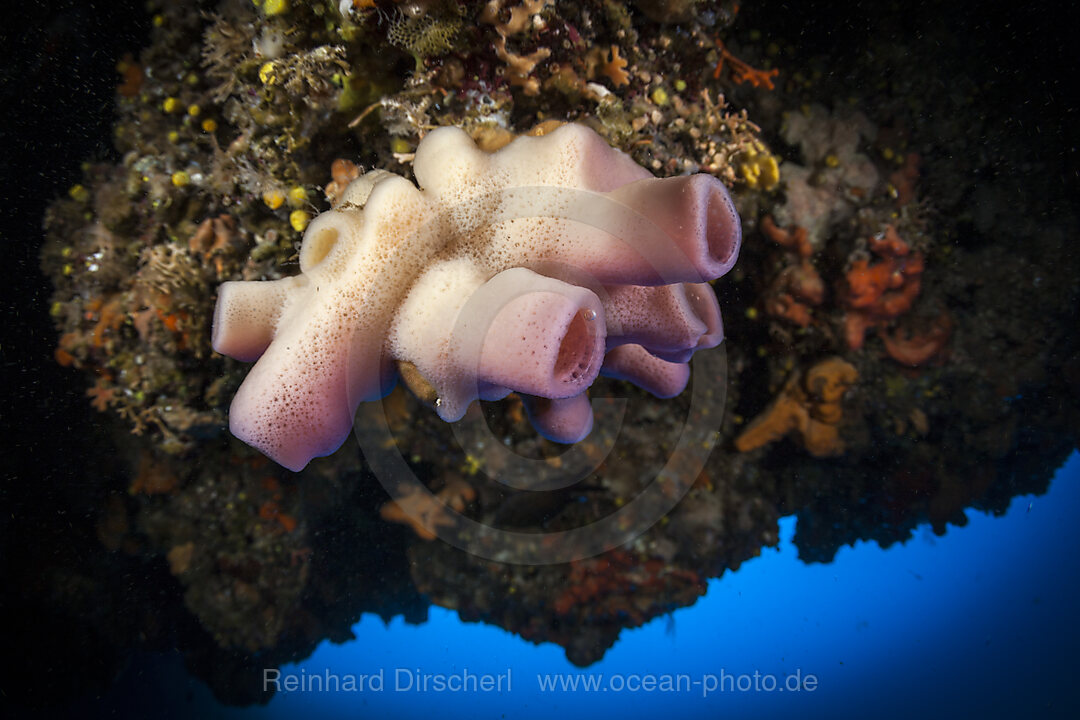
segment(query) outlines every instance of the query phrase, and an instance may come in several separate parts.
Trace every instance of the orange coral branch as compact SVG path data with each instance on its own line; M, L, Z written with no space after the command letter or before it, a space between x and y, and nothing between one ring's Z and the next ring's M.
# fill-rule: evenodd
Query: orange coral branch
M735 441L735 447L740 452L746 452L771 443L792 432L797 432L802 445L814 457L827 457L843 454L844 446L839 434L839 426L843 416L842 400L844 393L858 380L858 372L854 366L837 356L820 361L804 374L797 372L792 376L770 406L751 422Z
M629 75L625 69L628 65L628 61L619 55L619 46L612 44L610 52L610 60L606 56L601 72L610 79L615 87L621 87L629 84Z
M276 522L287 532L291 532L295 530L298 524L297 520L294 517L283 512L278 502L274 500L268 500L261 505L258 512L259 517L264 520Z
M136 472L129 489L130 494L143 494L150 495L171 493L180 485L180 479L168 464L155 457L148 451L143 451L140 455Z
M99 379L94 387L88 389L86 392L87 397L91 398L91 404L98 412L105 412L111 403L115 398L116 388L108 387L106 383Z
M779 228L770 216L766 216L761 223L762 232L776 243L792 252L799 258L798 262L783 269L772 284L767 294L765 309L768 314L789 320L800 327L806 327L812 323L811 306L820 305L824 300L826 285L810 260L813 251L806 228L799 226L783 229Z
M582 611L587 612L592 619L617 616L625 619L631 627L644 624L654 612L640 603L640 598L659 591L665 598L677 593L695 597L704 593L706 586L704 578L695 571L671 565L657 558L644 560L625 550L614 550L601 556L571 563L565 586L550 605L556 614L565 616Z
M525 95L534 96L539 94L540 85L538 80L530 76L534 68L551 54L550 48L540 48L528 55L523 56L507 51L505 37L500 35L494 42L494 47L497 57L506 63L506 70L505 75L511 85L522 87Z
M414 488L402 497L380 507L380 515L385 521L405 524L411 527L416 535L425 540L434 540L439 527L450 527L454 524L446 509L461 513L468 503L476 499L476 491L472 486L461 480L452 480L442 489L433 496L419 488Z
M788 229L783 229L777 226L770 215L766 215L762 220L761 227L764 234L779 245L795 252L802 258L809 258L812 254L813 250L809 240L806 228L796 225Z
M947 344L953 328L953 322L947 314L943 313L925 333L913 334L908 331L897 329L893 334L883 333L882 338L886 351L895 361L910 367L919 367L941 352Z
M903 163L899 169L890 174L889 181L896 192L895 202L897 207L903 207L912 201L915 196L915 187L920 173L919 168L922 158L916 153L908 153L905 157Z
M353 162L343 158L336 158L331 165L331 171L332 181L324 187L324 193L332 207L336 206L338 197L349 183L357 178L362 174L360 168Z
M122 97L131 98L138 96L143 84L145 78L143 69L135 60L131 53L126 53L116 66L116 70L122 75L122 81L117 90Z
M222 213L218 217L205 219L196 229L195 233L189 240L189 250L196 254L201 255L204 263L213 262L215 269L219 276L224 273L225 260L222 256L232 244L239 242L239 237L236 231L236 221L232 216L226 213Z
M774 89L772 78L780 74L778 69L763 70L754 68L731 53L717 37L716 44L721 56L713 72L714 79L718 79L722 72L725 62L729 62L732 69L732 79L738 84L748 82L755 87L759 87L763 85L770 90Z
M783 293L777 297L766 301L765 310L771 316L785 319L800 327L807 327L813 322L810 308L807 304L797 301L791 294Z
M867 329L882 325L908 312L921 291L921 275L925 267L921 253L911 251L907 243L900 238L893 226L889 225L881 236L870 239L870 250L881 258L873 264L865 258L854 261L846 275L848 290L847 304L849 309L845 317L845 334L848 345L852 350L862 348Z

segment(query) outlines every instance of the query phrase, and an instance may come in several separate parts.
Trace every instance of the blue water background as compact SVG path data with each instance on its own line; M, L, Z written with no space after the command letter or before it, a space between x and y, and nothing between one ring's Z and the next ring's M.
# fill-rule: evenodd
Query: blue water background
M411 627L398 618L387 624L370 615L355 626L356 640L340 646L325 642L303 663L282 668L282 674L346 676L384 672L383 692L280 692L267 707L211 712L208 716L256 718L335 717L366 718L503 718L507 720L636 717L815 718L1080 717L1078 682L1080 543L1074 524L1080 505L1080 455L1073 454L1043 497L1018 496L1003 518L969 511L970 523L937 538L924 526L910 542L884 550L869 542L841 549L832 564L805 565L796 558L793 517L781 521L781 545L709 584L708 594L696 604L624 634L602 661L586 669L574 668L555 645L535 646L496 627L460 622L455 613L433 606L427 624ZM421 673L496 675L510 673L510 693L394 691L397 668L403 679ZM797 671L817 678L814 691L724 691L702 696L705 675L753 676L754 671L783 679ZM538 674L602 675L606 692L539 692ZM648 673L686 676L699 682L683 692L613 690ZM209 692L192 681L180 705L205 707Z

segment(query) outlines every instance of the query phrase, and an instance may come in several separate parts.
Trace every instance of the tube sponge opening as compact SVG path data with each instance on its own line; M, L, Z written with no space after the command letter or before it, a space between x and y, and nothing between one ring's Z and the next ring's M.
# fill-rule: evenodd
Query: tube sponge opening
M553 376L556 382L577 383L593 369L595 375L597 338L595 318L597 314L591 309L580 309L573 316L560 344L553 371Z
M549 398L566 398L581 393L595 380L603 361L606 342L603 308L597 296L588 289L543 276L523 268L513 268L497 275L480 288L470 305L499 309L485 332L478 370L478 379L517 391Z

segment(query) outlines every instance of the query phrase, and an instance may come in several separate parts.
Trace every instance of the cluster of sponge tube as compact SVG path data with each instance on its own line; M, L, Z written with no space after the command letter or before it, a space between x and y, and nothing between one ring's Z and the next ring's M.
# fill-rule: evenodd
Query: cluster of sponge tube
M334 209L319 216L308 226L300 253L301 275L274 281L224 283L219 291L212 341L216 351L255 364L234 398L230 413L231 432L286 467L300 470L314 457L334 452L348 436L358 403L382 397L393 385L403 364L431 390L436 410L445 421L461 419L471 401L521 393L534 426L553 441L576 442L589 434L593 419L586 391L600 373L632 382L660 397L676 396L687 384L692 353L719 344L723 333L716 297L708 282L724 274L735 263L741 235L738 216L723 184L707 174L659 180L583 126L565 125L543 137L522 137L495 153L483 153L462 130L447 127L428 134L418 148L414 166L418 187L401 177L381 170L363 175L347 187Z

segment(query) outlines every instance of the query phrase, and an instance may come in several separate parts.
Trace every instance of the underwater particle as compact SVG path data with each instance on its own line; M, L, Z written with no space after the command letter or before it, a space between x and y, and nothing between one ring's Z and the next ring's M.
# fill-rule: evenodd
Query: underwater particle
M264 191L262 198L265 205L272 210L276 210L284 204L285 200L285 195L281 190L275 189Z
M76 184L69 189L68 193L70 198L77 202L84 203L89 199L89 192L82 184Z
M162 104L162 110L166 113L170 114L178 112L181 108L181 103L176 97L168 97Z
M311 217L309 213L303 210L298 210L291 211L289 218L290 224L295 231L302 232L306 229Z
M289 9L288 0L266 0L263 6L264 13L269 17L271 17L285 13Z
M207 118L201 123L201 127L204 132L208 133L212 133L216 131L218 126L215 120L211 118Z
M299 208L306 204L308 197L306 189L299 186L295 186L289 190L287 200L290 207Z
M190 183L190 177L186 171L177 171L172 174L171 179L173 185L177 187L184 187Z
M258 74L260 81L265 85L271 85L276 83L277 77L275 71L274 63L272 61L266 63L260 67Z

